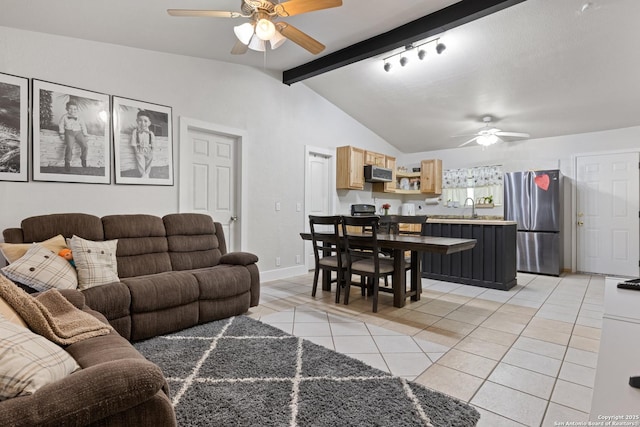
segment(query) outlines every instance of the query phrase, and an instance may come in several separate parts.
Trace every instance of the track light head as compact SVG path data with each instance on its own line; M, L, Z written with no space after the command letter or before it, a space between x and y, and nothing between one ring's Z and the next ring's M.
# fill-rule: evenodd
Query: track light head
M439 55L440 54L446 49L446 46L442 43L438 43L436 46L436 51Z
M391 63L387 62L385 62L384 65L384 69L386 72L390 72L392 66Z
M406 66L406 65L408 62L408 58L406 57L401 57L399 62L402 67Z
M422 60L426 57L426 51L424 49L420 49L418 52L418 57L421 61Z

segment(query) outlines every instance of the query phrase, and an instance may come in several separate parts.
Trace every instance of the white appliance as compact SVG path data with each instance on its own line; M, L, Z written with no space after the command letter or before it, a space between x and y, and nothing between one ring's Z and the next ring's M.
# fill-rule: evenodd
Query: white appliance
M401 215L406 216L414 216L415 214L415 205L412 203L403 203L401 206Z

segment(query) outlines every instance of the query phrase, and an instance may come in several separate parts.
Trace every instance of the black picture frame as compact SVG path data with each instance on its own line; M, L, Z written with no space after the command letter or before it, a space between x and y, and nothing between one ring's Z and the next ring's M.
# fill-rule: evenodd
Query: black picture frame
M33 180L38 181L45 181L111 184L111 171L110 152L111 142L110 97L106 94L40 80L33 79L32 89L33 97ZM69 116L68 109L73 109L74 103L77 111L75 119L63 119Z
M29 101L29 79L22 77L8 74L0 73L0 181L9 181L24 182L28 181Z
M172 107L116 96L112 96L113 133L114 137L115 178L116 184L132 184L173 186L174 185ZM137 122L141 115L146 117L152 135L150 144L148 133L142 131L138 133L139 126L146 126Z

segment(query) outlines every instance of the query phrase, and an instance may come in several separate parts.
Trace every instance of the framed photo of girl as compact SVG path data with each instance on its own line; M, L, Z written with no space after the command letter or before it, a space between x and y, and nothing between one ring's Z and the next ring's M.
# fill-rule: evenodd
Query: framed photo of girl
M119 97L113 95L113 114L115 166L115 184L173 185L173 150L172 111L171 107Z
M0 73L0 181L19 181L26 182L28 178L28 148L29 98L28 94L29 80L26 78Z
M111 180L110 155L110 112L109 95L33 79L33 179L39 181L49 181L110 184Z

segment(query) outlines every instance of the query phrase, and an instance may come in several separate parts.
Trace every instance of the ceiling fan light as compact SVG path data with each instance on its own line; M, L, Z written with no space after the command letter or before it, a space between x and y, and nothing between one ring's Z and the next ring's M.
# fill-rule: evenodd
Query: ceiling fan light
M272 50L276 49L282 45L287 39L287 38L283 36L280 32L276 31L269 41Z
M256 36L257 37L253 37L248 45L249 49L256 51L264 52L266 48L265 47L265 41L261 39Z
M239 41L246 45L248 45L254 32L254 26L250 23L245 23L234 27L234 32Z
M479 145L486 146L493 145L499 141L499 139L496 135L490 134L486 135L482 135L478 136L476 140Z
M265 41L269 40L273 37L276 32L275 25L269 19L262 18L257 21L255 29L255 32L258 38Z
M446 49L446 45L445 45L442 43L438 43L436 46L436 51L439 55L440 54Z

